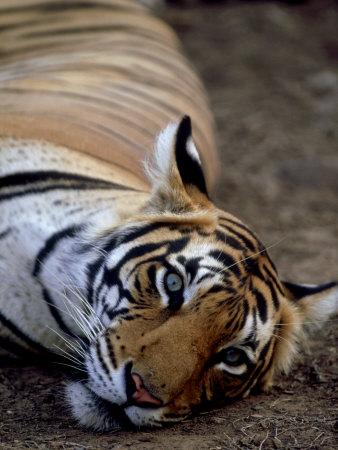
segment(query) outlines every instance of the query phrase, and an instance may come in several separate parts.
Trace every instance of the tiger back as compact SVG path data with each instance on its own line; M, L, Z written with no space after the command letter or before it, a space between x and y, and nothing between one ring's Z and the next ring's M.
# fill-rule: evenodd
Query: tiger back
M254 388L269 389L277 373L288 370L300 344L307 340L303 331L308 324L320 324L337 309L338 290L335 282L319 285L300 285L281 281L264 245L242 221L214 206L209 194L214 184L217 161L213 137L211 116L200 82L180 52L174 32L136 3L123 0L60 3L55 1L4 0L0 19L5 39L1 39L0 164L0 346L2 350L30 361L67 361L72 367L64 396L80 425L104 431L126 422L139 426L160 426L182 420L200 407L245 397ZM153 157L147 156L154 146Z
M208 182L213 186L217 169L217 158L213 134L213 120L207 104L205 93L200 81L180 51L180 45L173 31L161 21L152 16L137 2L129 0L114 0L85 3L79 6L77 2L69 1L66 6L57 1L52 2L23 0L13 2L5 0L1 4L0 26L2 30L0 63L1 76L0 135L27 139L44 140L91 155L123 168L142 180L146 180L142 164L153 145L154 137L171 121L176 121L185 114L191 115L194 125L194 138L201 149L206 149L205 166Z

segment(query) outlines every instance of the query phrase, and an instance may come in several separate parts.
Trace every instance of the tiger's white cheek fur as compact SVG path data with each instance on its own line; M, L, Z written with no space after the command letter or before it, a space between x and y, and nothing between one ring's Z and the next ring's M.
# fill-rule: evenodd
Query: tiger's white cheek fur
M75 381L69 383L66 387L66 399L71 408L73 416L83 426L97 430L106 430L114 427L115 426L120 426L118 420L113 418L109 411L104 411L104 408L99 408L94 395L80 382Z
M136 406L129 406L124 410L127 416L134 425L139 426L146 426L161 427L163 426L162 421L162 417L161 419L162 413L161 409L148 409L140 408Z
M120 405L126 402L127 400L125 381L125 368L123 364L117 370L111 369L111 364L107 355L107 352L103 345L101 345L101 356L103 360L100 364L97 358L92 351L92 357L88 359L86 364L89 378L86 385L100 397L112 403ZM101 368L103 363L106 371L101 369L97 370L97 368Z
M100 405L98 400L95 396L83 383L76 381L71 381L66 387L66 399L71 408L73 417L83 426L97 430L108 430L120 426L120 420L111 413L112 412ZM137 426L145 426L162 427L162 413L161 409L146 409L135 406L129 406L124 411L126 415L133 424Z

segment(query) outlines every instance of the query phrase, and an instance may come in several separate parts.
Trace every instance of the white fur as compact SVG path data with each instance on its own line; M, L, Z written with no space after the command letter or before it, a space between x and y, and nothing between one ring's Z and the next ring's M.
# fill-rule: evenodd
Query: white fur
M86 385L101 398L116 404L121 405L127 401L124 373L125 371L123 363L117 369L113 369L104 339L99 339L97 344L91 348L90 355L86 359L86 364L88 371L89 377ZM99 374L96 367L102 367L98 359L95 347L100 346L102 357L106 364L107 368L109 368L109 376L103 369Z
M310 327L311 329L311 321L313 326L321 326L329 317L338 312L338 287L334 287L326 296L321 293L316 295L307 297L300 301L300 304L304 305L307 317L305 318L304 323L309 322Z
M132 422L134 424L138 426L147 426L160 427L162 426L161 419L161 409L146 409L135 406L130 406L125 409L126 414Z
M201 165L201 162L199 154L192 138L193 137L189 137L187 143L187 150L190 156Z
M155 191L159 184L160 185L168 179L172 165L172 154L175 143L176 136L178 125L177 123L169 123L165 129L160 132L156 139L155 152L153 157L145 162L145 171Z
M246 364L243 364L239 366L235 366L227 365L226 363L222 362L215 366L218 370L225 371L231 374L236 375L242 375L246 370Z
M115 426L116 428L119 424L109 413L102 410L98 410L93 394L87 389L83 383L74 381L67 384L65 394L71 408L73 417L75 417L79 423L83 426L97 430L104 430L111 429Z
M145 171L152 184L154 192L161 185L170 184L168 183L175 158L174 152L176 141L176 137L179 124L177 123L169 123L165 129L160 132L156 139L155 153L153 158L145 163ZM200 157L197 149L191 136L190 136L187 141L186 145L187 151L191 157L201 165Z

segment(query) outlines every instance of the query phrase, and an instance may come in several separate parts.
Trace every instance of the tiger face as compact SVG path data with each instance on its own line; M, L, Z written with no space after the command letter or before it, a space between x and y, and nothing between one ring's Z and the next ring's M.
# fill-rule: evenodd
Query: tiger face
M209 199L199 157L191 137L190 119L184 118L179 126L171 124L159 137L157 143L156 165L149 170L153 186L153 193L138 215L125 224L99 236L96 245L100 242L100 256L87 266L87 294L91 309L92 321L100 321L100 326L83 340L77 351L78 371L67 386L67 397L74 415L83 425L97 429L108 429L126 419L136 426L157 426L182 420L204 404L216 404L246 396L256 386L266 389L271 385L276 372L288 369L298 342L302 336L302 323L323 318L334 310L337 299L336 283L313 287L281 282L265 248L253 233L238 219L216 208Z

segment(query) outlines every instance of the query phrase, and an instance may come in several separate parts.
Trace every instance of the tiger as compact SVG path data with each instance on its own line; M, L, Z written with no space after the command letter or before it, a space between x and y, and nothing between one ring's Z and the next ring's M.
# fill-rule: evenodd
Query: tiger
M295 284L281 280L264 244L241 220L218 208L211 199L218 165L213 120L203 85L182 52L175 33L140 4L130 0L70 1L44 0L3 0L0 5L1 38L0 165L0 339L1 353L33 362L67 363L70 367L64 397L79 426L102 431L125 425L160 427L181 421L200 410L246 397L253 389L269 390L277 374L288 371L300 345L306 341L305 328L310 324L321 323L337 310L338 290L336 281L320 285Z

